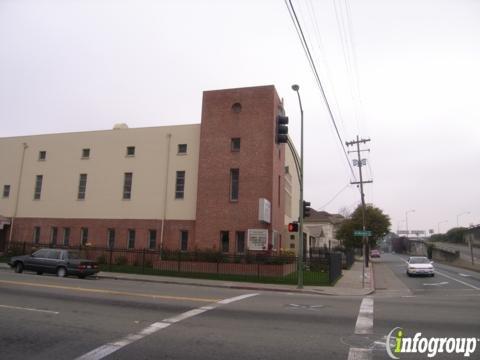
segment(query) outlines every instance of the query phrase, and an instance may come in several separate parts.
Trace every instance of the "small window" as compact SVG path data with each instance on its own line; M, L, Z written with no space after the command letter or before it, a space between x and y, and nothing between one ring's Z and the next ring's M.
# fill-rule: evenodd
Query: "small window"
M64 246L68 246L70 241L70 228L67 227L63 229L63 244Z
M289 170L289 166L285 166L285 174L290 174Z
M79 200L84 200L85 198L87 182L87 174L80 174L79 183L78 193L77 198Z
M128 146L126 149L126 156L131 157L135 156L135 146Z
M156 248L157 232L156 230L149 230L149 236L148 243L149 249L154 249Z
M43 175L37 175L36 178L35 183L34 196L34 200L40 200L41 196L42 185L43 181Z
M230 201L238 201L239 195L239 169L230 169Z
M81 228L80 239L80 244L81 246L85 246L87 244L88 240L88 228L83 227Z
M49 249L45 257L49 259L56 259L54 260L60 259L61 251L57 250L55 250Z
M129 229L128 232L128 243L127 245L128 249L132 249L135 248L135 236L136 234L134 229Z
M111 228L110 227L107 231L107 242L108 248L113 249L115 246L115 229Z
M221 231L220 234L220 246L221 252L226 253L230 252L229 251L229 232L227 231Z
M47 160L46 159L46 153L47 155L46 151L39 151L39 158L37 158L41 161Z
M133 178L133 174L131 173L125 173L124 176L123 198L124 200L128 200L131 199L132 183Z
M175 199L182 199L184 198L185 180L185 171L177 171L176 174L176 182L175 195Z
M41 228L39 226L35 226L34 229L33 237L33 241L36 245L37 244L40 242Z
M57 243L57 237L58 231L57 227L52 227L51 230L51 237L50 241L51 245L55 246Z
M240 150L240 138L232 138L231 141L231 151L234 152L239 152Z
M295 235L291 234L290 236L290 240L295 240Z
M89 148L85 148L83 149L82 150L82 159L88 159L90 156L90 150Z
M243 231L237 231L236 234L236 246L237 246L236 250L237 254L241 254L245 253L245 232Z
M293 243L290 244L290 249L295 249L295 244Z
M9 198L10 190L10 185L4 185L3 192L3 198Z
M181 251L185 252L188 251L188 231L184 230L180 231Z
M37 258L47 258L48 254L50 250L48 249L40 249L31 255Z
M232 112L237 113L241 112L242 108L242 105L239 103L237 102L233 104L231 108Z
M187 144L178 144L178 149L177 153L180 154L186 154L187 152Z

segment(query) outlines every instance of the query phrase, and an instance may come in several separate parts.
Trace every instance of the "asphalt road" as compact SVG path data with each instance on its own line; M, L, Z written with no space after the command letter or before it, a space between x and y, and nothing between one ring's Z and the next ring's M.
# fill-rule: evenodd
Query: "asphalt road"
M389 359L385 347L385 337L394 327L402 327L408 335L420 331L426 336L469 337L480 337L480 276L476 273L438 265L439 273L433 278L406 278L404 262L398 255L385 255L376 261L389 268L393 276L407 288L407 292L381 291L369 298L324 296L293 293L265 292L101 279L58 278L46 275L18 274L0 270L0 359L266 359L354 359ZM401 359L427 359L426 355L418 357L401 354ZM480 359L480 348L469 358ZM464 358L460 355L450 355L439 359Z

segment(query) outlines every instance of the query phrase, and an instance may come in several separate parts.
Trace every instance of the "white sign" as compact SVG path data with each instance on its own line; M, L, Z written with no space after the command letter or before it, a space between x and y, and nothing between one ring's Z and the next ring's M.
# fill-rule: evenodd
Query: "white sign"
M247 233L247 237L248 239L247 244L248 250L252 250L257 251L267 250L268 246L268 229L248 229Z
M264 198L260 198L259 201L259 221L265 222L266 223L270 223L271 221L271 205L270 201Z

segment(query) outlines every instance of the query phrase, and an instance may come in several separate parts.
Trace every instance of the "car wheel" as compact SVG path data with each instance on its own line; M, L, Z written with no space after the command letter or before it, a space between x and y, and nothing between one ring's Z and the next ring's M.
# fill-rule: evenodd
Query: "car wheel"
M431 277L434 277L435 275L436 274L431 274Z
M44 273L41 271L37 271L37 275L41 275Z
M85 279L86 275L79 275L77 276L81 279Z
M24 268L23 264L21 262L17 262L15 265L14 271L17 273L22 273Z
M58 277L65 277L67 274L67 272L65 268L64 267L60 267L58 268L56 273Z

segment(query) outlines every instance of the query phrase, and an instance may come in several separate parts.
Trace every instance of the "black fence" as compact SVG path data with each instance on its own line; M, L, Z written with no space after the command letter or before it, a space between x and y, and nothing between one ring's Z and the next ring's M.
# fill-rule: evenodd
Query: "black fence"
M31 253L41 248L45 247L66 249L79 251L81 257L97 261L102 271L186 277L240 281L287 284L298 284L298 258L294 256L286 256L276 255L266 252L253 252L240 255L233 255L210 251L200 251L188 252L161 250L137 249L123 249L88 247L68 247L49 244L36 244L24 242L10 244L7 255L12 256ZM332 253L308 258L303 265L304 285L332 285L342 276L342 253Z

